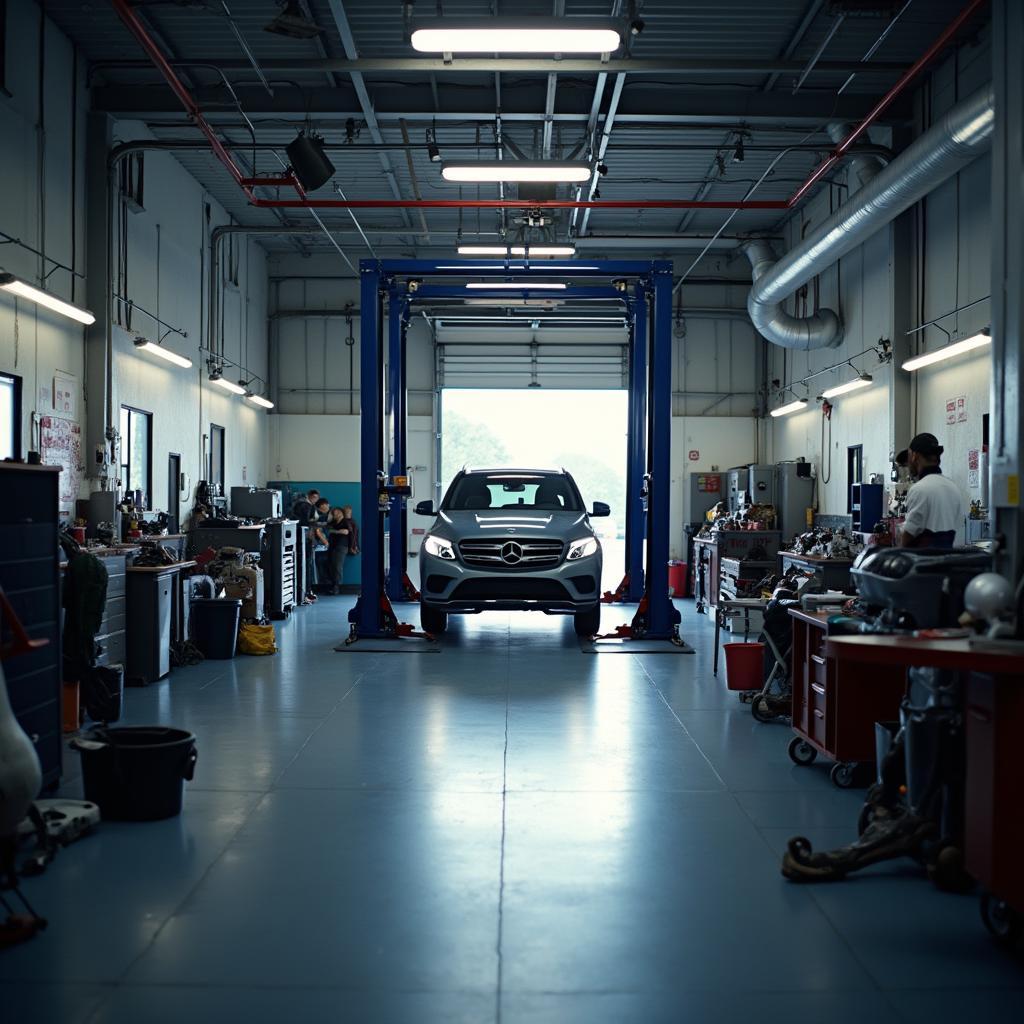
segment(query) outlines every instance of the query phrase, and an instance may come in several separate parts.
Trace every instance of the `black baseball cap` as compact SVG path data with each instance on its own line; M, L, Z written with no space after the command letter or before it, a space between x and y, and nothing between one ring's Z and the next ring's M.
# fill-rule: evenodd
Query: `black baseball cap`
M939 443L937 438L932 433L922 433L915 436L911 441L909 445L909 450L921 455L928 457L938 457L943 453L944 449Z

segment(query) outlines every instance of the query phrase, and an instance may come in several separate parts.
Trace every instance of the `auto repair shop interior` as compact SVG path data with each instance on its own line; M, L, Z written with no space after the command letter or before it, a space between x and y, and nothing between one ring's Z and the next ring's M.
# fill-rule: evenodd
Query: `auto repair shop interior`
M1024 523L1020 495L1024 310L1024 5L1014 0L419 0L0 0L0 1016L7 1022L644 1022L916 1022L1024 1020L1024 759Z

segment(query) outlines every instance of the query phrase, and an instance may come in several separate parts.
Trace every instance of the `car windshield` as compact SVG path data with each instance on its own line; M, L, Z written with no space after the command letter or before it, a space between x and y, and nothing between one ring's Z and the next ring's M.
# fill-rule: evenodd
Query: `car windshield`
M563 474L498 473L471 473L458 478L449 493L444 507L451 510L527 509L555 511L580 511L580 501L575 488L567 476Z

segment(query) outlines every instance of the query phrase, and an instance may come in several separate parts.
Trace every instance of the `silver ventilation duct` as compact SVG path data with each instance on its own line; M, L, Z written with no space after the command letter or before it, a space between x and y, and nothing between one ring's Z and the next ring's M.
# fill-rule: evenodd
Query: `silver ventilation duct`
M878 173L884 165L877 157L867 154L859 153L853 148L847 156L846 165L848 169L847 182L849 195L867 185ZM835 121L829 123L825 128L832 142L838 146L847 138L852 130L852 126L843 122Z
M969 164L989 148L994 125L994 101L991 87L985 87L950 110L789 253L776 262L767 242L756 240L746 244L745 251L751 263L754 282L746 304L754 326L769 341L784 348L812 350L835 346L842 340L842 326L836 313L826 308L807 318L797 318L785 312L781 303L805 283L870 238L873 234Z

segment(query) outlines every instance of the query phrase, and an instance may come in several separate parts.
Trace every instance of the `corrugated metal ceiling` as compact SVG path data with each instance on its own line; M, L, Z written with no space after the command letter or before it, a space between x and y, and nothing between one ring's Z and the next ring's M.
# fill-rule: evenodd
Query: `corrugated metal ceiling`
M782 200L803 180L829 146L824 133L806 127L746 126L744 161L734 161L736 130L746 122L736 115L715 126L616 124L605 160L610 172L599 182L602 199L691 198L704 189L709 199L736 199L768 171L756 197ZM687 0L645 0L640 13L647 25L631 51L637 59L774 61L786 50L810 0ZM109 6L72 0L48 0L47 11L97 67L94 82L137 87L159 82L151 68L109 68L107 61L140 61L142 53ZM171 56L200 63L244 57L219 1L143 4L140 11ZM257 60L343 58L346 54L328 0L306 0L309 13L323 31L316 40L291 40L262 30L278 11L272 0L228 0L233 19ZM642 96L652 118L677 112L677 95L741 96L764 92L768 74L691 75L666 73L626 77L623 106ZM342 0L360 58L407 58L415 56L404 39L399 1ZM600 210L589 216L588 232L673 235L685 219L690 233L713 233L727 214L720 211ZM910 63L963 6L961 0L915 0L886 40L874 59ZM175 156L239 222L307 224L310 215L298 209L275 214L249 208L214 158L202 152L182 152ZM372 138L363 124L353 147L331 152L339 183L350 199L391 198L378 151L358 148ZM267 73L282 91L337 88L339 116L314 119L332 144L344 141L341 117L357 110L348 74L305 71ZM414 233L396 234L410 224L421 227L419 213L380 209L357 213L378 247L424 253L438 247ZM882 18L847 17L823 53L826 60L859 61L888 23ZM432 110L431 75L403 72L369 73L365 79L370 95L387 93L389 102L408 93L409 109ZM473 122L438 122L438 141L450 154L478 155L455 145L479 143L481 158L493 156L493 112ZM423 213L429 231L492 237L499 221L495 211L432 210ZM422 147L425 123L422 117L409 125L413 168L423 198L459 198L459 188L444 182ZM497 3L487 0L449 0L443 4L444 16L551 13L550 0ZM440 74L445 101L469 95L492 112L496 98L493 74ZM282 155L305 111L253 114L260 142L274 144ZM793 52L793 61L809 60L833 26L837 7L826 1ZM537 109L535 122L505 121L504 133L525 155L537 154L543 127L543 109ZM585 139L586 122L554 122L553 153L566 156ZM147 119L158 138L198 138L177 112ZM558 78L565 95L584 110L597 76L573 73ZM729 227L738 233L768 229L779 219L776 212L743 211ZM846 92L872 97L893 82L893 73L858 74ZM832 96L848 75L815 72L800 91L813 95ZM414 187L405 153L398 149L388 154L400 195L412 199ZM608 15L612 1L565 0L566 16ZM544 83L545 72L502 74L501 85L505 98L522 82ZM391 144L402 140L394 109L381 114L381 137ZM782 123L792 88L791 72L773 85ZM345 210L322 213L329 226L350 233L355 229ZM196 67L188 74L196 87L217 82L217 69ZM280 166L271 151L255 155L259 173L276 173ZM242 67L228 73L236 84L259 85L254 70ZM497 197L495 186L463 186L464 198ZM795 142L820 146L820 151L796 150L772 165L780 149ZM219 119L240 123L227 102L219 108ZM241 145L248 133L234 126L225 133ZM558 235L566 236L569 214L557 215ZM434 14L434 3L420 3L423 14ZM291 244L268 239L270 249ZM609 82L602 109L606 112L611 91ZM669 148L705 145L705 150Z

